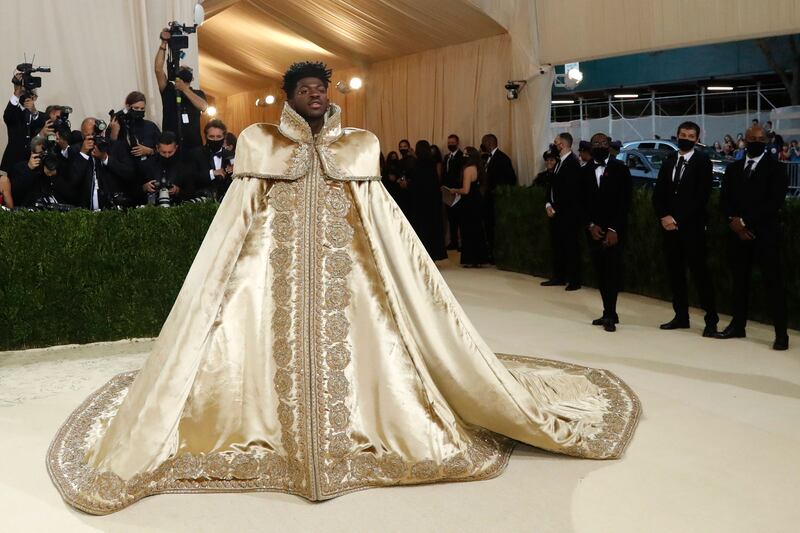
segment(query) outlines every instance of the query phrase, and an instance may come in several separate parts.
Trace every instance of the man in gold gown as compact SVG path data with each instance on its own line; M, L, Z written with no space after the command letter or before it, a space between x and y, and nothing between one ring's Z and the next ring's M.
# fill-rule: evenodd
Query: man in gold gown
M494 354L471 325L412 229L380 182L378 139L368 131L341 127L341 110L326 98L331 73L320 63L293 64L283 79L287 98L279 125L253 124L239 138L233 183L219 208L170 313L141 372L118 375L80 405L60 429L48 451L48 471L67 503L92 514L112 513L148 495L173 492L284 491L317 501L370 487L490 478L501 473L516 441L575 456L599 459L619 458L630 439L641 409L637 397L625 384L610 372L547 360Z

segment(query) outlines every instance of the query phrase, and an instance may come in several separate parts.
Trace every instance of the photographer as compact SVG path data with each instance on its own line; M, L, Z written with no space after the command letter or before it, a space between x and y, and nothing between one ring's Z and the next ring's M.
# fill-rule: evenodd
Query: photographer
M127 95L124 109L114 114L111 119L109 125L110 139L123 144L134 160L136 173L140 176L144 174L146 165L144 163L147 159L155 154L155 148L161 133L157 125L152 121L145 119L146 98L144 94L138 91L133 91Z
M90 210L96 210L116 206L132 206L136 185L133 162L124 145L111 141L105 137L105 123L94 118L87 118L82 122L80 132L84 140L71 146L69 150L69 175L68 180L70 189L71 203Z
M190 160L193 167L193 192L200 196L212 197L218 200L222 199L230 184L233 170L233 153L225 148L225 139L228 132L225 124L220 119L215 119L208 122L204 129L206 144L193 150L190 155Z
M21 72L15 72L12 80L14 91L4 111L3 119L7 127L8 137L8 142L0 164L0 170L8 173L13 169L16 163L27 159L31 140L45 123L45 116L39 113L35 105L38 96L35 90L27 90L23 83L23 76Z
M56 196L59 189L59 171L64 169L65 162L59 153L58 147L53 142L49 147L47 139L37 135L31 142L30 147L31 154L28 160L18 162L11 171L8 177L11 188L11 193L6 206L10 208L17 207L34 207L38 204L53 204L60 203Z
M183 152L188 154L192 149L201 146L202 142L200 132L200 114L206 110L208 106L205 94L200 90L195 90L190 87L193 77L192 69L182 64L178 69L173 79L169 79L164 67L168 47L171 35L169 28L165 28L160 35L161 43L155 59L155 72L162 100L163 117L162 122L162 130L176 132L178 140Z
M180 201L183 186L187 181L191 181L192 170L190 164L181 162L177 154L179 147L176 135L172 132L166 131L161 134L156 147L156 156L149 158L146 162L146 169L145 180L140 189L147 195L147 205L157 205L166 206Z

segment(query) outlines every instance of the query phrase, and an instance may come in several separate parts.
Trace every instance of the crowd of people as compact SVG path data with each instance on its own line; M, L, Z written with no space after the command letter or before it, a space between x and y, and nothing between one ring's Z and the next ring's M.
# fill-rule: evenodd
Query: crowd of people
M800 143L795 138L787 143L781 135L773 129L773 125L771 121L766 121L763 125L759 123L758 119L753 119L751 123L751 127L763 127L766 133L767 137L766 151L775 157L780 161L787 162L800 162ZM723 157L735 160L740 160L745 157L747 144L743 133L738 133L735 140L731 134L726 134L723 138L722 142L716 141L713 146L716 153Z
M469 146L462 148L458 134L448 135L445 155L438 146L423 140L418 141L413 148L408 140L400 140L397 152L393 151L381 158L382 179L386 188L411 224L433 260L447 259L447 249L461 251L460 262L464 267L477 267L493 263L495 213L494 198L496 187L503 185L516 185L517 177L509 156L499 149L497 136L490 133L483 136L479 149ZM441 211L445 202L446 216Z
M708 268L706 254L707 205L714 182L712 162L706 152L694 149L700 138L700 127L692 122L684 122L678 128L676 138L678 150L668 156L660 168L653 196L654 205L663 238L663 247L673 300L674 317L659 327L666 330L689 328L687 271L690 272L705 313L704 337L725 339L745 337L751 276L754 263L759 265L772 311L775 333L774 350L788 349L786 299L781 260L781 215L788 187L787 169L769 149L773 136L761 125L752 125L744 136L745 156L727 166L721 187L721 209L728 222L731 259L728 263L733 273L733 319L727 327L719 331L713 279ZM560 133L545 156L550 168L544 210L549 219L553 262L553 277L541 284L545 286L566 286L566 290L581 289L580 234L586 234L590 256L596 272L603 303L603 315L592 323L612 332L619 322L616 305L621 283L623 246L637 244L628 242L627 222L631 196L632 182L628 167L613 155L610 138L602 133L595 134L590 141L581 142L579 156L573 152L573 137L568 133Z
M191 68L183 65L170 77L164 67L170 33L165 29L160 35L161 42L155 61L155 73L160 93L163 115L162 128L145 117L146 97L140 90L128 93L121 111L111 113L107 122L99 117L85 117L74 131L70 119L71 107L51 104L41 113L37 107L37 89L26 86L24 72L14 72L13 91L3 115L8 132L8 140L0 165L0 206L7 208L33 208L66 210L77 208L96 210L111 208L128 208L147 204L164 206L201 198L221 199L230 183L235 155L236 138L220 120L210 120L201 131L200 116L208 106L205 93L191 86L193 75Z

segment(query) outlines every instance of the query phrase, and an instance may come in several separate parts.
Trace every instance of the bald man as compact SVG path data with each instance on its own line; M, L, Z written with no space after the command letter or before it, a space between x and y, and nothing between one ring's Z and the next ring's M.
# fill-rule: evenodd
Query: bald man
M731 265L733 270L733 298L734 304L732 322L716 337L721 339L740 338L745 337L752 267L754 262L758 263L767 291L767 296L772 313L775 332L774 350L788 350L787 318L786 303L780 251L782 238L781 231L781 213L788 187L788 178L784 165L766 151L767 133L761 126L753 126L746 131L745 140L747 144L746 157L728 166L722 183L721 206L729 222L730 236Z

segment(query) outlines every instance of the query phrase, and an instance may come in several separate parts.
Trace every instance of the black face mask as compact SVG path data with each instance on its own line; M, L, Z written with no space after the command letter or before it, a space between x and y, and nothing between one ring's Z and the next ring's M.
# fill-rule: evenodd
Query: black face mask
M207 145L212 153L216 153L223 147L224 141L222 140L208 140Z
M190 84L193 79L193 75L192 72L187 69L180 69L177 73L177 77L184 81L185 83Z
M594 160L599 163L605 163L605 161L609 156L609 149L605 147L591 147L591 154Z
M677 144L680 151L687 152L693 149L696 143L688 139L682 138L677 139Z
M143 120L145 115L145 111L144 110L140 110L130 109L129 112L132 120L137 121Z
M458 146L453 144L448 144L447 147L450 152L455 152L458 148Z
M409 153L409 149L400 149L400 153L404 156L405 156Z
M172 156L168 157L160 156L161 162L163 167L168 168L172 167L175 163L177 160L176 154Z
M747 143L746 153L749 157L754 158L759 156L764 153L765 147L765 143L756 141L752 141Z

